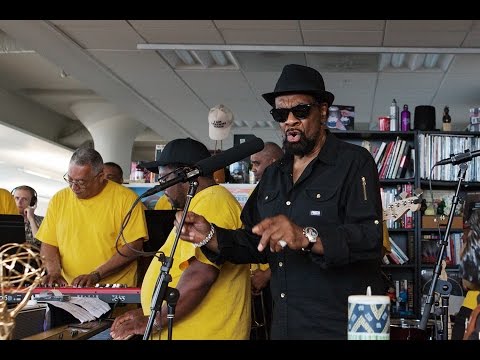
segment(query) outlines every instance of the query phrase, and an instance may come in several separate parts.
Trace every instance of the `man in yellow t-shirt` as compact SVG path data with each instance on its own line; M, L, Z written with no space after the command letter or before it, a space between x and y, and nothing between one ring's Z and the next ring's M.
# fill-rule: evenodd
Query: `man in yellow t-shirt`
M155 205L154 210L172 210L173 208L169 201L167 197L164 193L158 200Z
M173 257L173 265L170 270L171 282L168 286L177 288L180 294L179 300L175 307L175 315L173 324L172 339L227 339L248 340L250 330L250 307L251 301L249 264L237 265L227 262L220 265L214 264L207 259L200 249L184 241L178 241ZM230 229L235 229L242 226L240 218L241 206L227 189L217 184L211 174L198 177L198 188L189 205L189 210L201 213L211 221ZM141 293L142 309L134 310L124 314L116 319L111 328L111 334L114 339L126 339L135 334L144 335L152 306L152 295L159 278L162 264L155 259L151 262L144 279ZM160 179L160 183L175 178L175 171L192 165L210 156L208 149L201 142L188 138L173 140L166 145L158 160ZM173 208L185 208L189 183L178 183L164 190ZM164 302L161 309L156 315L152 332L155 339L167 339L167 306ZM174 227L161 250L167 257L171 254L176 234Z
M7 214L18 215L18 211L14 198L11 193L7 190L2 188L0 188L0 214Z
M120 165L114 162L106 162L105 161L103 170L104 172L104 177L109 180L113 181L119 184L123 184L123 170Z
M119 284L131 287L136 285L137 251L142 249L143 242L148 236L144 212L141 204L137 204L131 213L129 220L117 242L117 238L125 218L137 197L131 190L104 178L102 157L96 150L88 148L78 148L70 159L68 171L63 177L70 187L58 191L50 200L45 217L36 235L37 239L41 241L41 255L44 256L47 273L43 281L44 285L75 286L93 286L98 283Z

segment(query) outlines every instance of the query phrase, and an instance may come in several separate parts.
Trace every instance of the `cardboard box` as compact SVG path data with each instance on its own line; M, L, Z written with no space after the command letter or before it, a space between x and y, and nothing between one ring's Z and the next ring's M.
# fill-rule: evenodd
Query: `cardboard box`
M446 226L448 222L448 216L444 215L431 216L427 215L428 216L422 216L422 228L436 228L437 226L437 219L438 219L440 227L446 227ZM463 217L461 216L454 216L452 223L452 229L463 229Z

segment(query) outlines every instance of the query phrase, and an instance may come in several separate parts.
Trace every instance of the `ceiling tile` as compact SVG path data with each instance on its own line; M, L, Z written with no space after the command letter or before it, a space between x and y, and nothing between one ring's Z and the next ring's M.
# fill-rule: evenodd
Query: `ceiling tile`
M402 32L406 31L410 32L417 31L420 33L425 32L438 32L440 33L453 31L454 32L465 32L471 29L472 24L472 20L388 20L386 24L386 32Z
M140 30L149 28L166 29L174 29L178 30L188 28L195 30L206 29L210 29L215 28L215 24L210 20L127 20L135 29Z
M76 41L79 45L86 49L106 49L129 50L136 50L137 44L143 42L143 39L131 28L120 29L106 28L102 29L86 28L71 28L67 30L67 35Z
M295 20L215 20L214 22L217 27L222 30L230 29L229 30L235 29L240 30L242 29L245 30L299 30L299 21Z
M480 31L474 31L476 32L471 31L473 32L468 33L462 45L462 47L471 47L480 48L480 35ZM480 53L480 49L479 48L479 51Z
M300 22L302 30L329 30L352 31L383 31L385 24L386 20L301 20Z
M236 30L224 29L222 32L224 38L227 44L256 44L261 45L265 44L274 45L303 45L303 42L300 31L296 30L259 30Z
M218 30L210 27L204 27L194 28L190 27L174 28L157 28L150 27L146 28L140 29L138 31L145 41L138 41L142 43L146 42L151 43L164 43L173 44L177 43L184 44L223 44L224 42Z
M72 28L89 29L95 28L100 29L124 29L130 26L128 24L125 20L49 20L54 24L63 30L74 29Z
M304 30L303 34L305 45L330 46L381 46L383 38L383 32L379 31L332 31L310 30Z
M480 54L476 55L455 55L455 56L449 68L449 74L466 74L470 75L480 76Z
M385 33L385 37L383 45L389 47L460 47L466 35L466 32L442 31L422 31L416 32L404 30L400 32L391 31L387 29Z

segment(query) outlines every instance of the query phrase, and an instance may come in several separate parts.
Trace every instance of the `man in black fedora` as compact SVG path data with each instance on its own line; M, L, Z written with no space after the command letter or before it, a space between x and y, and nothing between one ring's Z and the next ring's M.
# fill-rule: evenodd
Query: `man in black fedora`
M286 155L266 169L260 181L250 196L242 212L243 229L229 230L214 225L215 233L205 241L211 228L210 223L197 214L189 213L181 233L181 239L194 243L202 243L202 251L213 261L220 263L226 260L236 263L269 263L272 275L270 284L274 302L271 339L347 339L348 295L365 294L368 285L372 287L372 294L382 294L384 290L380 270L382 243L382 210L377 169L373 157L363 147L340 141L326 127L329 106L333 103L334 95L326 91L322 76L315 69L301 65L291 64L284 67L274 91L262 96L272 106L271 115L279 124L284 136L283 145Z

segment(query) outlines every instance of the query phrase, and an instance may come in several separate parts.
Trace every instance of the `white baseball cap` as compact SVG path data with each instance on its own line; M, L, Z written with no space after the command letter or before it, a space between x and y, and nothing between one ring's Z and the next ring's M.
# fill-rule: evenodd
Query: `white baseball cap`
M209 127L209 137L213 140L223 140L227 138L230 132L233 122L234 116L231 110L221 103L220 105L217 105L210 109L208 117Z

